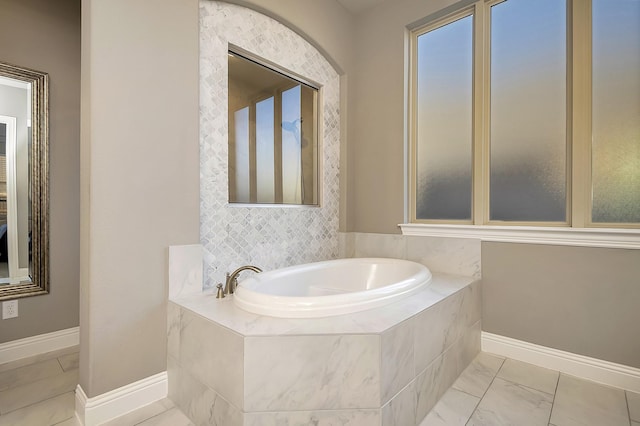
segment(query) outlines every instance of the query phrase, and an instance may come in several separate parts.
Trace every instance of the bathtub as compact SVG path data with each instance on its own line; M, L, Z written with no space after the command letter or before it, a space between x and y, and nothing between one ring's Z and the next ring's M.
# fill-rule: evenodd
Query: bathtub
M423 265L405 260L381 258L353 258L320 262L294 266L257 274L240 282L233 297L234 304L242 309L256 314L286 318L312 318L353 313L389 304L416 293L427 287L431 281L431 272Z

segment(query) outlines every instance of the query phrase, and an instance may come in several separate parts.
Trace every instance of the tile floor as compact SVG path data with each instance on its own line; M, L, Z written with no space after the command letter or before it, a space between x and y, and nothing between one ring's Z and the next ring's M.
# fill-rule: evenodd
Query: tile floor
M419 426L458 425L479 426L483 425L554 426L577 425L592 426L640 426L640 394L621 390L511 359L506 359L486 353L480 353L442 398Z
M563 426L567 425L628 426L640 426L640 394L620 390L510 359L506 359L482 352L462 374L419 426L456 425L539 425ZM77 384L78 364L78 348L74 347L0 365L0 426L78 426L74 416L74 390ZM169 400L165 398L105 424L109 426L183 426L192 425L188 418Z

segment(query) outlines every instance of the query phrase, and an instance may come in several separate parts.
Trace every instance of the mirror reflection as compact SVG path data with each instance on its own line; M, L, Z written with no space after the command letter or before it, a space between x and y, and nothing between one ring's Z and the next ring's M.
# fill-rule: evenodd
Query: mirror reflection
M46 126L47 122L47 74L7 64L0 63L0 299L8 299L46 293L48 289L47 252L47 190L48 178Z
M31 84L14 79L0 78L0 284L13 284L29 280L29 254L30 214L28 205L29 167L29 136L31 128L30 111Z
M318 205L318 146L317 142L318 124L318 89L309 84L296 79L243 54L229 51L229 162L229 203Z

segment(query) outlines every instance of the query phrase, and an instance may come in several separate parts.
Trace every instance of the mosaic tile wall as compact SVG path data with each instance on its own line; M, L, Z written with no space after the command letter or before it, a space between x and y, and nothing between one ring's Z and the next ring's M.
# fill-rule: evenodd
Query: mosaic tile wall
M250 9L222 2L202 0L200 5L200 240L204 248L205 288L224 280L225 273L245 264L252 264L268 270L291 265L336 258L339 254L338 244L339 198L339 76L329 63L314 47L293 31L273 19ZM228 128L228 97L227 54L230 43L321 85L322 120L320 145L323 153L321 207L245 207L228 205Z

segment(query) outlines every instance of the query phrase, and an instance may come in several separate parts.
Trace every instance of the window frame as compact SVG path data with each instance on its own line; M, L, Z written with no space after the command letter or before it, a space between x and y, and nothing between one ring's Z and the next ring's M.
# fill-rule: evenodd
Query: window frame
M452 224L469 225L474 223L476 207L476 169L478 165L476 161L478 157L476 152L477 128L477 111L479 110L476 106L477 90L480 85L476 80L477 76L482 74L477 72L477 63L475 59L476 45L476 16L473 11L477 8L473 5L450 14L429 24L424 25L411 33L409 70L410 74L410 103L409 107L410 119L409 132L410 136L409 173L409 210L412 223ZM474 40L472 64L473 74L472 80L474 104L472 110L472 171L471 220L444 220L440 219L426 220L420 220L416 219L417 203L417 113L417 97L415 93L418 83L417 61L418 45L418 37L429 32L433 31L459 20L469 17L472 17Z
M566 103L566 156L566 222L512 222L489 220L490 146L490 89L491 7L508 0L478 0L464 5L444 15L438 14L426 18L412 28L408 28L407 112L407 172L405 220L410 222L400 225L405 235L453 236L485 239L489 241L510 241L543 242L550 244L592 245L610 247L640 248L640 223L601 223L592 221L591 171L592 97L592 12L591 1L567 0L566 50L567 54L566 65L567 92ZM417 41L420 36L469 15L473 18L473 60L472 221L446 220L425 220L416 218L417 178Z

